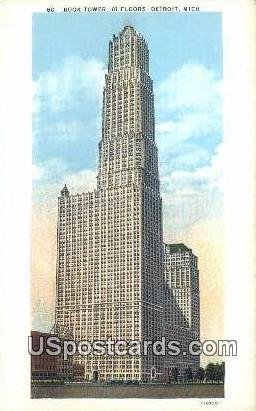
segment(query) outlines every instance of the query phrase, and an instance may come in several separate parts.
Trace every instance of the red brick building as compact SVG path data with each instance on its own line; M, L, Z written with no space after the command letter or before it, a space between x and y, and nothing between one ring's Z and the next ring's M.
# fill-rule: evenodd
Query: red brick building
M34 380L68 381L73 379L73 359L71 355L65 362L63 356L63 352L58 355L51 355L46 352L46 348L50 348L47 344L47 339L50 337L57 337L59 336L49 333L45 333L36 331L32 331L31 334L32 340L31 344L31 348L36 352L43 351L40 355L31 355L31 379Z

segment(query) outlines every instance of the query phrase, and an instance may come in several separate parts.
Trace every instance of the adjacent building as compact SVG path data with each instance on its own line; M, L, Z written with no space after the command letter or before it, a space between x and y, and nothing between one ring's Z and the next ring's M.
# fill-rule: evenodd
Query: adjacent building
M182 352L178 357L168 357L165 366L169 370L174 368L178 369L180 376L184 375L185 369L190 367L195 373L200 364L200 360L199 356L191 356L188 351L188 346L191 341L200 339L200 306L199 281L198 258L193 254L192 250L183 244L164 244L164 266L165 278L169 293L167 301L166 336L171 340L177 340L181 342ZM182 355L185 350L187 355Z

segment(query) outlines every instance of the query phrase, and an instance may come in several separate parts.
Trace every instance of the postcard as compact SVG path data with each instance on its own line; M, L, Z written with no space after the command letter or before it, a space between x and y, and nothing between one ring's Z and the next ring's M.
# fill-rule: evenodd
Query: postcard
M7 347L2 356L3 382L2 410L62 410L136 408L147 409L199 409L207 407L229 410L254 410L255 334L255 280L253 274L254 236L254 188L253 66L254 3L249 1L232 2L134 2L21 2L11 1L0 5L4 45L2 54L3 106L3 188L3 257L2 346Z

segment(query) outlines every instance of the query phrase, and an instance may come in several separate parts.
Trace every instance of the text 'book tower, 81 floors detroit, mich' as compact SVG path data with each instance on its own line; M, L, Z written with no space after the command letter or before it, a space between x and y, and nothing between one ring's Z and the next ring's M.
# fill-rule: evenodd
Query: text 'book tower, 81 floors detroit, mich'
M153 84L149 74L149 53L147 44L143 37L131 26L125 26L121 33L109 42L109 59L103 94L102 137L99 143L99 153L97 187L94 191L71 195L66 185L62 190L58 202L58 211L56 305L55 319L57 327L67 327L76 341L116 340L157 341L165 334L166 324L166 285L164 269L164 248L162 230L162 208L159 186L158 163L158 154L155 139L154 103ZM93 372L101 379L130 379L143 380L160 379L164 372L164 358L153 354L150 349L147 356L87 356L76 359L85 365L85 378L89 379Z

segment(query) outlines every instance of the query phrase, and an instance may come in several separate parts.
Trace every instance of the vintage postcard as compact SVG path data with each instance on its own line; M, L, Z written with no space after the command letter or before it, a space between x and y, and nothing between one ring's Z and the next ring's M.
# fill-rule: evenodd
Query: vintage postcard
M11 118L10 103L4 113L12 124L6 153L17 152L11 179L24 182L9 210L13 219L6 218L3 227L4 234L12 228L12 238L21 233L22 249L7 255L14 271L4 300L3 315L9 297L16 307L5 313L3 343L10 328L15 343L17 327L20 346L12 357L3 355L3 410L103 409L125 408L200 409L205 406L230 410L253 410L255 405L254 379L255 350L253 254L254 234L252 92L253 66L252 35L255 30L251 16L255 8L252 1L238 2L236 7L227 2L100 2L24 2L22 10L16 1L1 5L5 39L3 71L13 62L6 40L9 35L14 46L18 89L12 84L10 96L21 111ZM14 383L18 398L12 398L10 381Z

